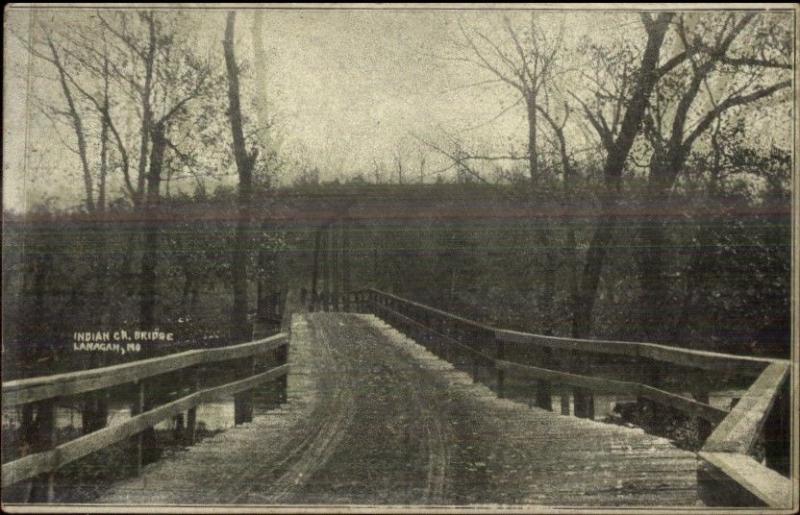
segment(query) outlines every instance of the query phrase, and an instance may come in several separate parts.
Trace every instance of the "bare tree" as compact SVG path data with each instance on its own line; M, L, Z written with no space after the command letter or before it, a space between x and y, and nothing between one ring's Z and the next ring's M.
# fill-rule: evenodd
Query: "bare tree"
M617 222L616 209L621 191L622 171L631 148L638 134L652 92L659 78L673 69L687 58L688 51L679 52L659 66L662 45L674 13L660 13L654 18L643 12L641 18L647 37L646 45L637 66L632 71L623 65L623 74L615 74L620 85L616 94L605 97L608 101L593 108L576 96L576 100L582 104L584 113L597 133L606 154L603 169L604 187L599 197L601 213L587 252L573 322L572 334L578 337L590 334L593 310L600 277ZM610 125L604 110L607 106L613 112ZM600 90L607 89L601 82L598 86ZM597 99L605 98L600 95L594 95Z
M399 149L395 149L393 156L395 168L397 173L398 184L403 184L403 178L404 166L403 159L402 150L398 148Z
M669 299L665 270L664 251L668 244L668 238L662 218L665 211L670 193L694 145L719 117L731 109L752 104L791 86L791 78L782 61L743 57L732 49L738 37L753 24L756 13L726 13L723 20L709 28L704 25L693 32L687 26L685 15L677 18L676 31L684 49L696 49L684 64L659 83L654 93L654 98L644 118L646 135L652 147L646 194L643 200L650 215L645 218L640 229L643 250L639 260L639 266L642 295L640 323L645 334L653 340L672 333L666 329L666 304Z
M35 28L44 33L43 40L38 42L32 38L30 44L25 40L21 40L31 54L51 64L57 72L57 78L63 98L66 109L50 104L42 108L42 112L52 120L54 116L67 120L75 136L77 147L66 146L77 154L81 165L85 204L87 211L94 212L96 207L94 197L94 174L91 167L87 147L88 132L84 125L84 116L76 98L76 82L64 62L62 54L64 50L54 40L47 25L40 23Z
M250 334L247 321L248 302L247 297L247 279L249 210L252 197L252 172L258 153L257 148L247 152L243 129L242 115L240 103L239 76L234 50L235 11L230 11L227 16L225 35L223 43L228 82L229 115L233 139L233 149L239 176L238 191L238 205L239 213L236 230L236 242L232 251L233 303L231 318L232 335L239 340L248 338Z
M539 310L543 319L542 331L550 335L553 330L553 312L557 264L550 221L548 215L552 207L542 194L543 179L539 164L539 118L551 89L554 76L558 71L558 59L563 43L563 24L552 38L538 24L536 14L531 13L527 27L521 31L515 27L507 16L503 18L503 32L506 38L505 42L486 34L475 27L469 30L459 23L465 53L455 59L467 62L490 73L500 82L514 89L525 106L528 127L526 155L528 163L529 181L529 197L532 205L538 205L538 216L542 221L535 229L537 245L543 250L543 286L541 290Z

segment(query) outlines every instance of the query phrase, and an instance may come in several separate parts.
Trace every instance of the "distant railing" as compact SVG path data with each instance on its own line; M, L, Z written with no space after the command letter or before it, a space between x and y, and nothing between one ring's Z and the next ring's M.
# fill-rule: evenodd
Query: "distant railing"
M530 380L534 381L536 406L552 411L552 392L560 391L562 414L570 415L570 394L573 400L573 415L594 419L594 393L603 393L632 396L647 404L654 413L666 406L698 420L698 438L703 444L698 454L701 464L698 470L701 497L709 505L791 507L794 489L791 480L766 465L789 473L789 393L790 361L741 356L647 343L578 339L540 335L494 328L432 307L373 289L346 294L318 305L330 310L346 305L356 311L373 313L401 330L439 356L470 372L474 380L487 382L502 398L509 387L507 374L524 381L516 387L530 389ZM730 411L709 404L709 392L742 379L745 392ZM765 443L765 465L753 458L752 453L757 441ZM666 390L670 385L675 389L692 391L693 398Z
M2 408L21 407L31 413L36 412L36 425L24 417L20 433L26 436L34 436L36 451L2 464L2 487L6 487L24 480L45 476L47 502L54 500L54 473L65 465L116 443L137 435L135 462L137 473L141 470L143 446L141 433L162 421L186 413L186 441L191 444L195 440L197 406L234 395L235 424L252 420L254 388L268 381L279 381L285 399L285 378L289 371L287 362L289 338L285 332L271 337L233 346L189 351L117 365L69 373L4 382L2 386ZM61 398L123 386L131 383L136 387L130 418L121 423L102 428L56 446L55 407ZM228 362L221 375L222 384L209 385L206 379L219 374L222 362ZM164 404L150 405L154 394L163 396L165 392L172 393ZM273 353L268 363L264 358L267 353Z

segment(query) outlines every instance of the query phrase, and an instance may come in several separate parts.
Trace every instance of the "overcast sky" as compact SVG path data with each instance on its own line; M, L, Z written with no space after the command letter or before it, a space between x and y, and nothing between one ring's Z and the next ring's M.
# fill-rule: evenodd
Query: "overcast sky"
M435 58L448 52L448 36L457 28L457 20L499 22L498 12L463 12L435 10L343 10L273 9L265 11L262 37L268 54L269 93L286 153L302 153L305 160L320 167L324 178L370 172L374 159L391 165L393 152L401 147L411 156L417 143L412 136L435 140L446 131L473 142L489 142L501 148L522 144L526 128L523 109L515 108L497 117L516 97L510 89L495 85L464 89L466 85L488 78L473 68ZM15 39L7 37L4 61L6 67L3 196L5 208L24 209L30 200L50 195L63 205L81 197L77 157L60 147L48 123L30 105L24 93L29 80L32 88L54 88L54 84L27 73L29 56ZM585 34L597 40L637 35L641 28L637 15L572 12L567 15L566 46L571 47ZM186 11L187 21L200 37L199 45L220 54L225 12L221 10ZM240 11L237 20L237 57L252 64L252 11ZM27 10L8 10L6 26L24 35L28 22ZM554 29L561 14L544 17L544 25ZM431 170L445 164L430 155L427 166ZM46 147L33 156L29 149L37 145ZM510 16L529 16L514 11ZM74 170L71 174L63 171L65 166Z

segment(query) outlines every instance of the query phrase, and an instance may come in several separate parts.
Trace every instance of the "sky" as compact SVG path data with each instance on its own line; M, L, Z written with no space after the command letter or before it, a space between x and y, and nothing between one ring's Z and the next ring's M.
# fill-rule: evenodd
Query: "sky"
M253 66L267 66L267 89L283 151L321 169L323 179L370 174L375 160L391 168L394 154L398 152L413 160L421 139L439 142L453 134L477 147L489 144L501 152L521 145L526 131L524 111L518 106L502 113L517 97L509 87L501 85L466 87L489 77L474 67L441 59L442 55L453 55L449 39L456 30L458 21L487 25L489 32L500 27L501 13L489 11L456 12L451 10L271 9L264 11L262 40L269 56L266 64L252 62L252 10L238 11L236 47L237 57ZM49 197L63 207L81 197L77 157L63 147L49 123L39 114L24 93L28 87L59 99L57 84L38 77L44 63L33 61L15 37L6 37L4 61L6 86L4 90L4 165L3 198L5 209L26 210L34 201ZM583 35L601 42L636 34L642 29L637 15L579 11L546 15L541 25L552 32L562 18L566 21L565 47L574 47ZM225 10L186 10L186 23L196 34L200 51L221 53ZM7 10L6 30L25 35L30 13L23 9ZM427 167L430 173L446 166L446 159L428 150ZM509 17L528 17L528 13L512 11ZM71 134L61 131L66 140Z

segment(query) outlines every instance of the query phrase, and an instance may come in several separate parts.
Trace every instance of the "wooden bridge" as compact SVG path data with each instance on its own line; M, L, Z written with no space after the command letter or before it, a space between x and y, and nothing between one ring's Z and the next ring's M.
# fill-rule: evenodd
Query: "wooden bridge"
M292 331L230 347L194 351L104 368L3 383L3 408L23 407L23 424L38 435L37 446L2 464L2 487L29 482L43 489L46 502L61 499L58 472L63 466L122 441L133 446L134 477L112 484L95 502L106 504L289 504L657 506L736 506L796 508L796 479L789 479L791 363L641 343L570 339L497 329L383 292L368 290L312 301L309 312L295 314ZM105 391L124 392L133 405L131 418L65 442L55 441L54 410L63 399ZM679 449L667 439L632 427L595 421L596 396L608 394L637 400L651 418L684 419L702 444L698 450ZM145 465L147 434L158 422L184 415L187 452ZM198 405L234 395L236 427L194 444ZM253 393L270 383L285 403L265 414L253 417ZM711 393L723 389L742 392L732 408L709 403Z

